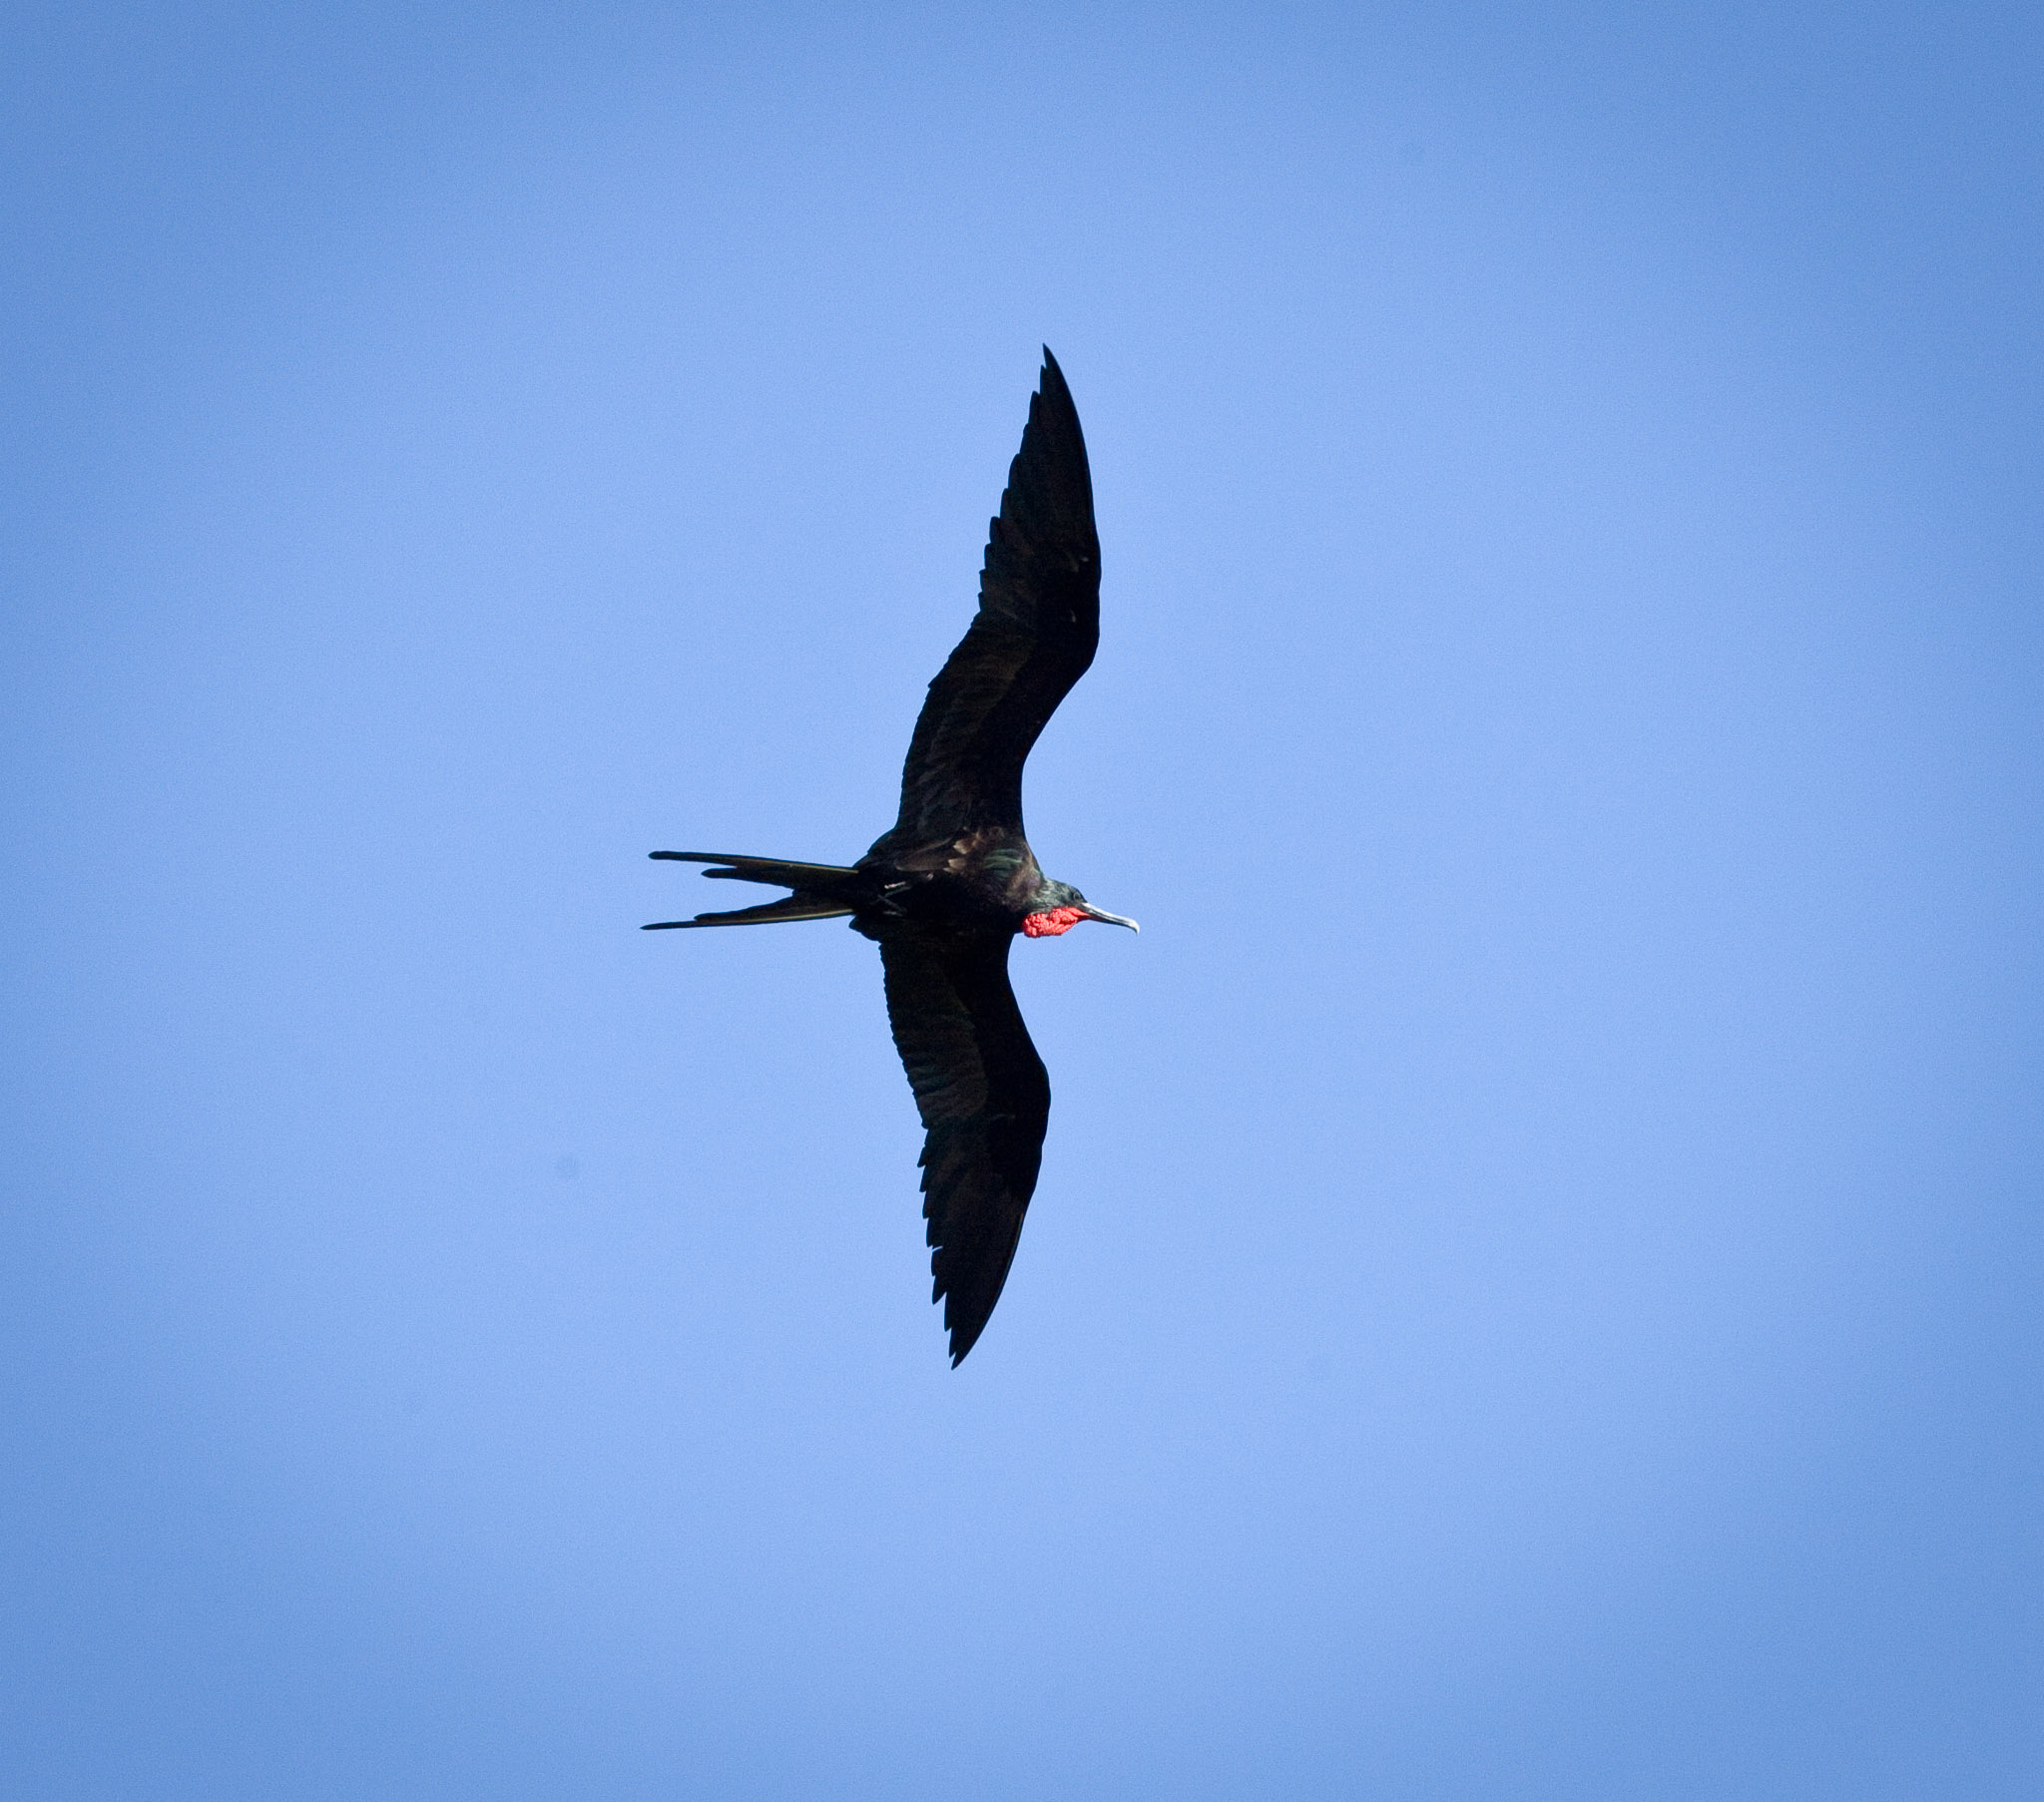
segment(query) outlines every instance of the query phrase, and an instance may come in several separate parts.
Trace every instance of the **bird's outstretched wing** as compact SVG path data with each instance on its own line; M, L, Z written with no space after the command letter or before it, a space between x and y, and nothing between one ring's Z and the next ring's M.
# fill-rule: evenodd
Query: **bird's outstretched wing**
M943 1298L953 1366L963 1359L982 1331L1003 1287L1038 1174L1050 1104L1048 1075L1029 1038L1006 973L1011 932L954 934L909 927L890 932L880 940L890 1025L926 1130L921 1163L935 1299Z
M920 845L991 826L1022 833L1021 781L1024 762L1048 718L1093 661L1098 644L1100 560L1087 455L1076 410L1061 371L1046 347L1041 380L987 546L977 616L929 688L906 758L898 823L875 848Z

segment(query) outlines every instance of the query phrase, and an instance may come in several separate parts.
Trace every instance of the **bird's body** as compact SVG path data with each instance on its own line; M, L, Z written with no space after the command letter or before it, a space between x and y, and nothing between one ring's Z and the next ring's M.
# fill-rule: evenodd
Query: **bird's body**
M1036 1180L1050 1105L1049 1081L1015 1003L1006 968L1013 938L1057 936L1087 918L1134 927L1044 874L1022 830L1021 783L1024 760L1052 712L1091 663L1097 646L1100 565L1087 458L1076 412L1058 366L1046 349L1042 380L989 537L978 615L931 685L905 760L899 817L854 866L829 866L694 852L655 852L654 857L707 864L706 876L777 885L791 892L774 902L658 926L709 927L849 916L853 929L880 944L890 1025L925 1126L923 1189L936 1297L944 1299L954 1365L971 1348L1000 1294Z

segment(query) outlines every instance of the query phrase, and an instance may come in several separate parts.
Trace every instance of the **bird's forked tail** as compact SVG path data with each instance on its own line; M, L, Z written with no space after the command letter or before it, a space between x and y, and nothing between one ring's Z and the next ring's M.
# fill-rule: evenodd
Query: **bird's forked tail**
M707 878L739 880L785 887L795 891L782 898L744 909L701 914L692 919L649 923L644 931L772 923L848 916L857 910L849 891L860 880L858 871L848 868L725 854L657 851L650 853L652 859L700 863L713 866L702 872Z

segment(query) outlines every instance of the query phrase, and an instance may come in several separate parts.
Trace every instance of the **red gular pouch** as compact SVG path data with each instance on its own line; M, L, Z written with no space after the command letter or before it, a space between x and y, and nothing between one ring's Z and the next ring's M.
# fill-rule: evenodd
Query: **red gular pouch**
M1062 906L1045 912L1033 913L1025 917L1022 923L1022 933L1032 938L1063 935L1088 916L1080 908L1069 906Z

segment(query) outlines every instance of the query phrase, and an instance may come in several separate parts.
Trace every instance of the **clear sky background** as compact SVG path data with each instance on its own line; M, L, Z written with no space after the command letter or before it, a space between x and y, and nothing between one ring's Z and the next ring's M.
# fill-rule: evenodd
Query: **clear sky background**
M2020 1798L2044 1763L2044 1206L2039 904L2044 872L2044 29L2033 6L245 7L12 6L1 65L6 1025L0 1792L26 1798ZM1091 442L1105 571L1102 654L1030 764L1031 835L1049 870L1145 926L1018 947L1016 983L1058 1094L1040 1191L1003 1304L955 1374L927 1295L912 1103L886 1037L874 951L838 924L676 938L636 928L728 895L644 854L665 845L848 862L886 825L921 688L957 638L1045 340L1066 367Z

